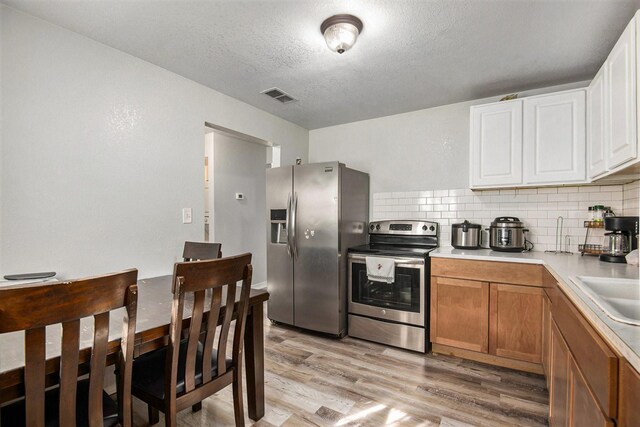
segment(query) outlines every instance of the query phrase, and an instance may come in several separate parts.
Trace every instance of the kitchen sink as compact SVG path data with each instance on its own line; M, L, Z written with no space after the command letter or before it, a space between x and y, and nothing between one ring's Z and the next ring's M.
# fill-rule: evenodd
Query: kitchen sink
M593 302L597 305L611 318L619 322L640 326L640 280L636 279L628 279L582 276L571 277L572 282L585 292Z

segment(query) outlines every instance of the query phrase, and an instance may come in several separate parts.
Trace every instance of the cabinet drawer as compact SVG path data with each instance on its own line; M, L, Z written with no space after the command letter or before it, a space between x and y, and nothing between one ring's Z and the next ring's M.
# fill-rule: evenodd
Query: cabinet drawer
M552 316L569 347L574 358L594 396L607 417L615 418L617 411L617 390L618 358L587 322L563 293L558 290L556 301L552 302Z
M476 261L456 259L438 258L431 258L431 274L435 276L443 276L455 278L500 283L504 283L520 285L541 287L543 283L542 275L544 268L540 265L520 263L485 261Z

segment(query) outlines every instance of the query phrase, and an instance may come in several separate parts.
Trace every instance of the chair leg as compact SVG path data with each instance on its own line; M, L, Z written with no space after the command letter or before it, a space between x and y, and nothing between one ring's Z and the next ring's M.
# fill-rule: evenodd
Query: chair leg
M192 406L192 412L200 412L198 411L202 410L202 402L200 402Z
M233 392L234 414L236 427L244 427L243 395L242 392L242 377L240 369L241 363L239 363L235 370L233 384L232 388Z
M148 409L148 417L149 423L150 425L154 425L158 423L159 421L159 410L149 404L147 405Z

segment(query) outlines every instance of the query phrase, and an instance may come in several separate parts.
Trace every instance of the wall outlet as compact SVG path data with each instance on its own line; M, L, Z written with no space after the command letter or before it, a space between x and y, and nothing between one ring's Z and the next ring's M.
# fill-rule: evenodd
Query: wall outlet
M238 200L244 200L244 194L242 193L235 193L235 199Z
M182 211L182 218L183 224L188 224L192 223L192 209L190 208L183 208Z

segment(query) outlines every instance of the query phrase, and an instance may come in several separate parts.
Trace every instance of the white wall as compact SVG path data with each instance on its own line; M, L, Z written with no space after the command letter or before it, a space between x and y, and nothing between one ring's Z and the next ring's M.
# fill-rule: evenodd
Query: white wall
M215 241L222 243L223 256L252 252L253 278L254 284L266 281L266 222L265 218L266 206L266 146L244 141L240 139L216 133L214 137L214 197L215 201L213 219ZM244 193L245 200L235 200L235 193Z
M141 278L170 273L173 262L180 258L184 240L202 240L204 201L202 188L203 126L206 121L281 145L283 164L293 164L296 157L308 158L308 131L302 128L148 63L69 31L0 5L2 64L2 132L0 182L1 200L0 253L2 273L55 270L64 278L138 267ZM186 226L181 223L182 207L193 207L194 222Z
M468 188L469 150L469 106L497 101L499 97L481 99L374 119L313 130L309 134L309 162L318 162L338 160L353 168L370 173L371 193L439 189ZM525 96L587 86L588 81L523 92L519 96Z

